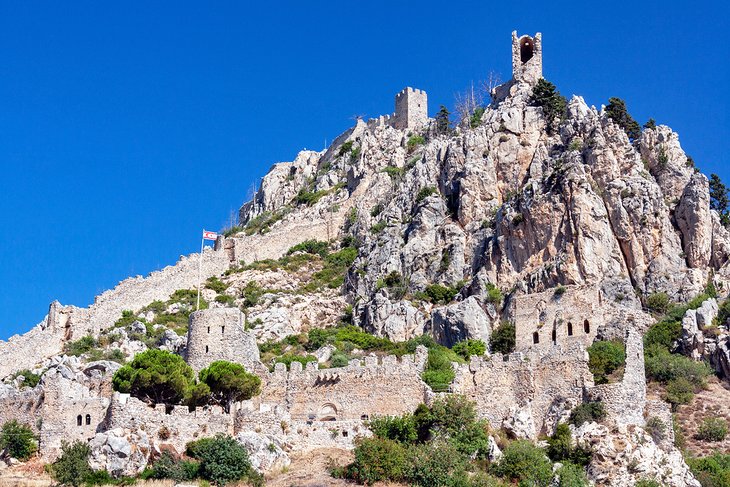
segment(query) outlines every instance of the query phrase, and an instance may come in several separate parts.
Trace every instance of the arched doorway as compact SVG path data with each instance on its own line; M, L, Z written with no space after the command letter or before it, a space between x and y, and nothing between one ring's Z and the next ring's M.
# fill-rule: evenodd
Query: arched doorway
M526 36L521 39L520 44L520 58L522 63L526 63L528 61L533 57L534 53L534 42L532 38L528 36Z

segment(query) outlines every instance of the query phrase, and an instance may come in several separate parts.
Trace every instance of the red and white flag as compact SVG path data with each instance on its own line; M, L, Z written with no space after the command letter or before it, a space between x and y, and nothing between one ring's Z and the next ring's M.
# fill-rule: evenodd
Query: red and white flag
M218 235L217 234L216 232L208 231L203 231L203 239L206 240L216 240Z

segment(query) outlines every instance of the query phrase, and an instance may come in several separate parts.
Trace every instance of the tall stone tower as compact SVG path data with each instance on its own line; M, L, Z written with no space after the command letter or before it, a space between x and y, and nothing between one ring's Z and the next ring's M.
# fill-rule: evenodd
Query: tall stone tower
M401 130L406 129L418 129L423 127L428 124L428 116L427 95L425 91L408 87L397 94L395 98L395 104L394 127Z
M244 315L236 308L217 308L197 311L191 314L189 324L187 341L186 362L197 372L206 367L215 361L222 360L239 363L245 367L247 371L254 372L261 366L258 347L254 336L244 330Z
M512 57L513 79L516 81L522 81L530 83L535 83L542 78L542 52L541 33L536 33L534 37L528 35L524 35L518 38L516 31L512 31Z

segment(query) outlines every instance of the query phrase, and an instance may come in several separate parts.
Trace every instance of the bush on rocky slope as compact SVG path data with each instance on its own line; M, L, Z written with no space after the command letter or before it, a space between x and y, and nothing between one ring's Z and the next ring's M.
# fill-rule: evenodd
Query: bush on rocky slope
M3 424L0 434L0 451L5 450L9 456L23 461L28 459L37 451L38 447L37 441L31 428L12 420Z

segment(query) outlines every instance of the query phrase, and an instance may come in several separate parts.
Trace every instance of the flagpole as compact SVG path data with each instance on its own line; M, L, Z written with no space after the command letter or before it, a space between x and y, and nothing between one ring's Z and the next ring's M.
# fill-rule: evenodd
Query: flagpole
M201 248L199 260L198 286L197 289L197 299L196 310L200 310L200 294L201 290L202 270L202 265L205 235L205 229L203 229L203 233L201 235Z

